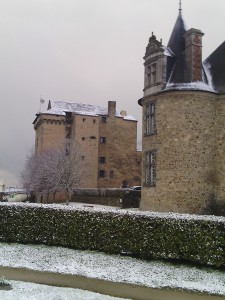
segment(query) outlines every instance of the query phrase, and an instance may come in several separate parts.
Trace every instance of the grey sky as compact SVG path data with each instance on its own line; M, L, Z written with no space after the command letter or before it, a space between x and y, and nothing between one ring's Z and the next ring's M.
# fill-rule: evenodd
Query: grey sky
M178 14L179 0L0 0L0 35L1 39L0 72L0 101L1 105L0 126L0 178L8 185L16 185L18 175L23 166L26 153L34 143L34 132L32 123L39 108L40 94L46 101L41 110L46 109L47 99L54 99L104 105L110 100L117 100L117 109L125 110L139 120L139 136L141 121L141 109L137 104L137 100L142 97L143 81L143 58L148 41L152 31L166 45ZM200 28L205 34L203 41L203 58L205 58L225 40L224 28L225 0L183 0L183 15L188 27Z

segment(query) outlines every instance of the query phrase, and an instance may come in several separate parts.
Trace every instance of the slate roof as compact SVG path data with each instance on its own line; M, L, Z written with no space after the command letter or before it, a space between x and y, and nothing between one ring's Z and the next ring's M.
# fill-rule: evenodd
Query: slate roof
M225 41L203 62L203 63L206 73L208 81L218 93L225 93Z
M54 101L56 100L49 100L48 109L40 114L66 115L65 114L66 112L70 112L82 115L97 116L101 115L105 116L108 115L108 107L89 104L78 103L72 102L58 101L60 100ZM115 116L123 118L125 120L131 120L136 121L136 120L133 116L127 115L125 116L120 114L120 113L117 109L116 112Z
M184 78L185 66L184 49L185 51L185 40L184 35L186 31L186 26L184 21L182 15L181 11L180 11L171 34L167 47L171 49L175 56L171 57L167 57L167 82L168 82L178 83L185 82Z
M65 115L65 112L71 112L84 115L107 115L108 113L108 108L106 107L88 104L76 103L72 102L58 101L49 100L48 109L46 113L56 114L60 114ZM116 114L119 114L117 110Z

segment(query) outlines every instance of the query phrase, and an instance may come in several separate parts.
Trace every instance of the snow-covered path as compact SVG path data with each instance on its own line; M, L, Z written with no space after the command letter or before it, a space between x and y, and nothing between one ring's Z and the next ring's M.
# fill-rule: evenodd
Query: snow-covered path
M36 284L29 282L25 282L9 280L12 288L11 290L1 290L0 286L0 299L3 300L47 300L45 299L52 300L122 300L121 298L117 298L96 293L88 291L78 289L58 287L45 285L41 284Z
M157 261L147 262L128 257L123 257L116 255L107 255L102 253L87 251L81 251L60 247L49 247L42 245L27 245L0 243L0 267L10 267L27 270L31 270L45 273L48 272L66 276L85 277L92 280L109 282L122 285L122 291L125 285L134 286L131 288L143 287L156 290L161 289L165 290L170 289L201 292L222 296L225 300L225 272L188 266L180 265L174 265ZM209 297L205 295L200 299L214 299L214 297ZM87 289L89 284L87 281L86 285ZM127 294L123 296L129 298ZM117 289L115 284L113 287ZM115 296L120 296L114 293ZM174 296L170 299L175 299ZM186 298L182 297L182 300Z

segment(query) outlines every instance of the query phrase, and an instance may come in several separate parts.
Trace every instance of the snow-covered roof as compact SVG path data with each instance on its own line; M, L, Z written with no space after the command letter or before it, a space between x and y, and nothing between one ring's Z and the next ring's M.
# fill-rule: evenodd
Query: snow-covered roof
M167 83L165 88L164 91L175 90L197 90L201 91L214 92L215 94L215 90L209 85L205 83L200 81L195 81L197 82L185 83Z
M96 116L103 115L108 115L108 107L106 106L102 106L90 104L76 103L72 102L58 101L49 100L49 102L48 109L41 114L45 114L64 115L67 113L65 112L70 112L82 115ZM128 115L124 116L120 114L120 113L116 108L116 112L114 116L123 118L125 120L131 120L136 121L136 119L132 116Z
M170 56L171 57L175 56L175 55L171 49L169 48L171 47L162 46L162 47L164 51L164 55L166 56Z
M209 84L211 83L217 92L224 94L225 92L225 79L224 81L225 75L225 60L224 56L225 50L225 41L204 61L203 64Z
M4 190L4 192L9 194L14 193L26 193L26 190L21 188L11 187L5 187Z

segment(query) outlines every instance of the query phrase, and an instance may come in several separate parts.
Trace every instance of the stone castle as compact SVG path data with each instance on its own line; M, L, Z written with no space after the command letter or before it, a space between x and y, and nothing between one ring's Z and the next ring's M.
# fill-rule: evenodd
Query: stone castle
M33 123L36 134L35 149L36 155L47 150L63 146L69 142L73 145L72 149L76 152L80 162L79 165L83 170L80 180L79 188L118 188L141 184L141 162L142 156L141 151L137 151L137 122L132 116L128 116L125 111L118 112L116 108L116 101L108 101L108 107L97 106L89 104L71 103L60 101L49 101L48 107L47 111L37 114Z
M144 58L145 75L144 84L144 95L138 102L143 108L143 168L141 209L163 212L170 211L184 213L202 213L209 202L214 200L225 201L225 41L202 63L202 42L203 32L193 28L187 30L183 21L181 5L180 6L179 13L167 46L162 46L162 41L158 41L153 33L150 38Z

